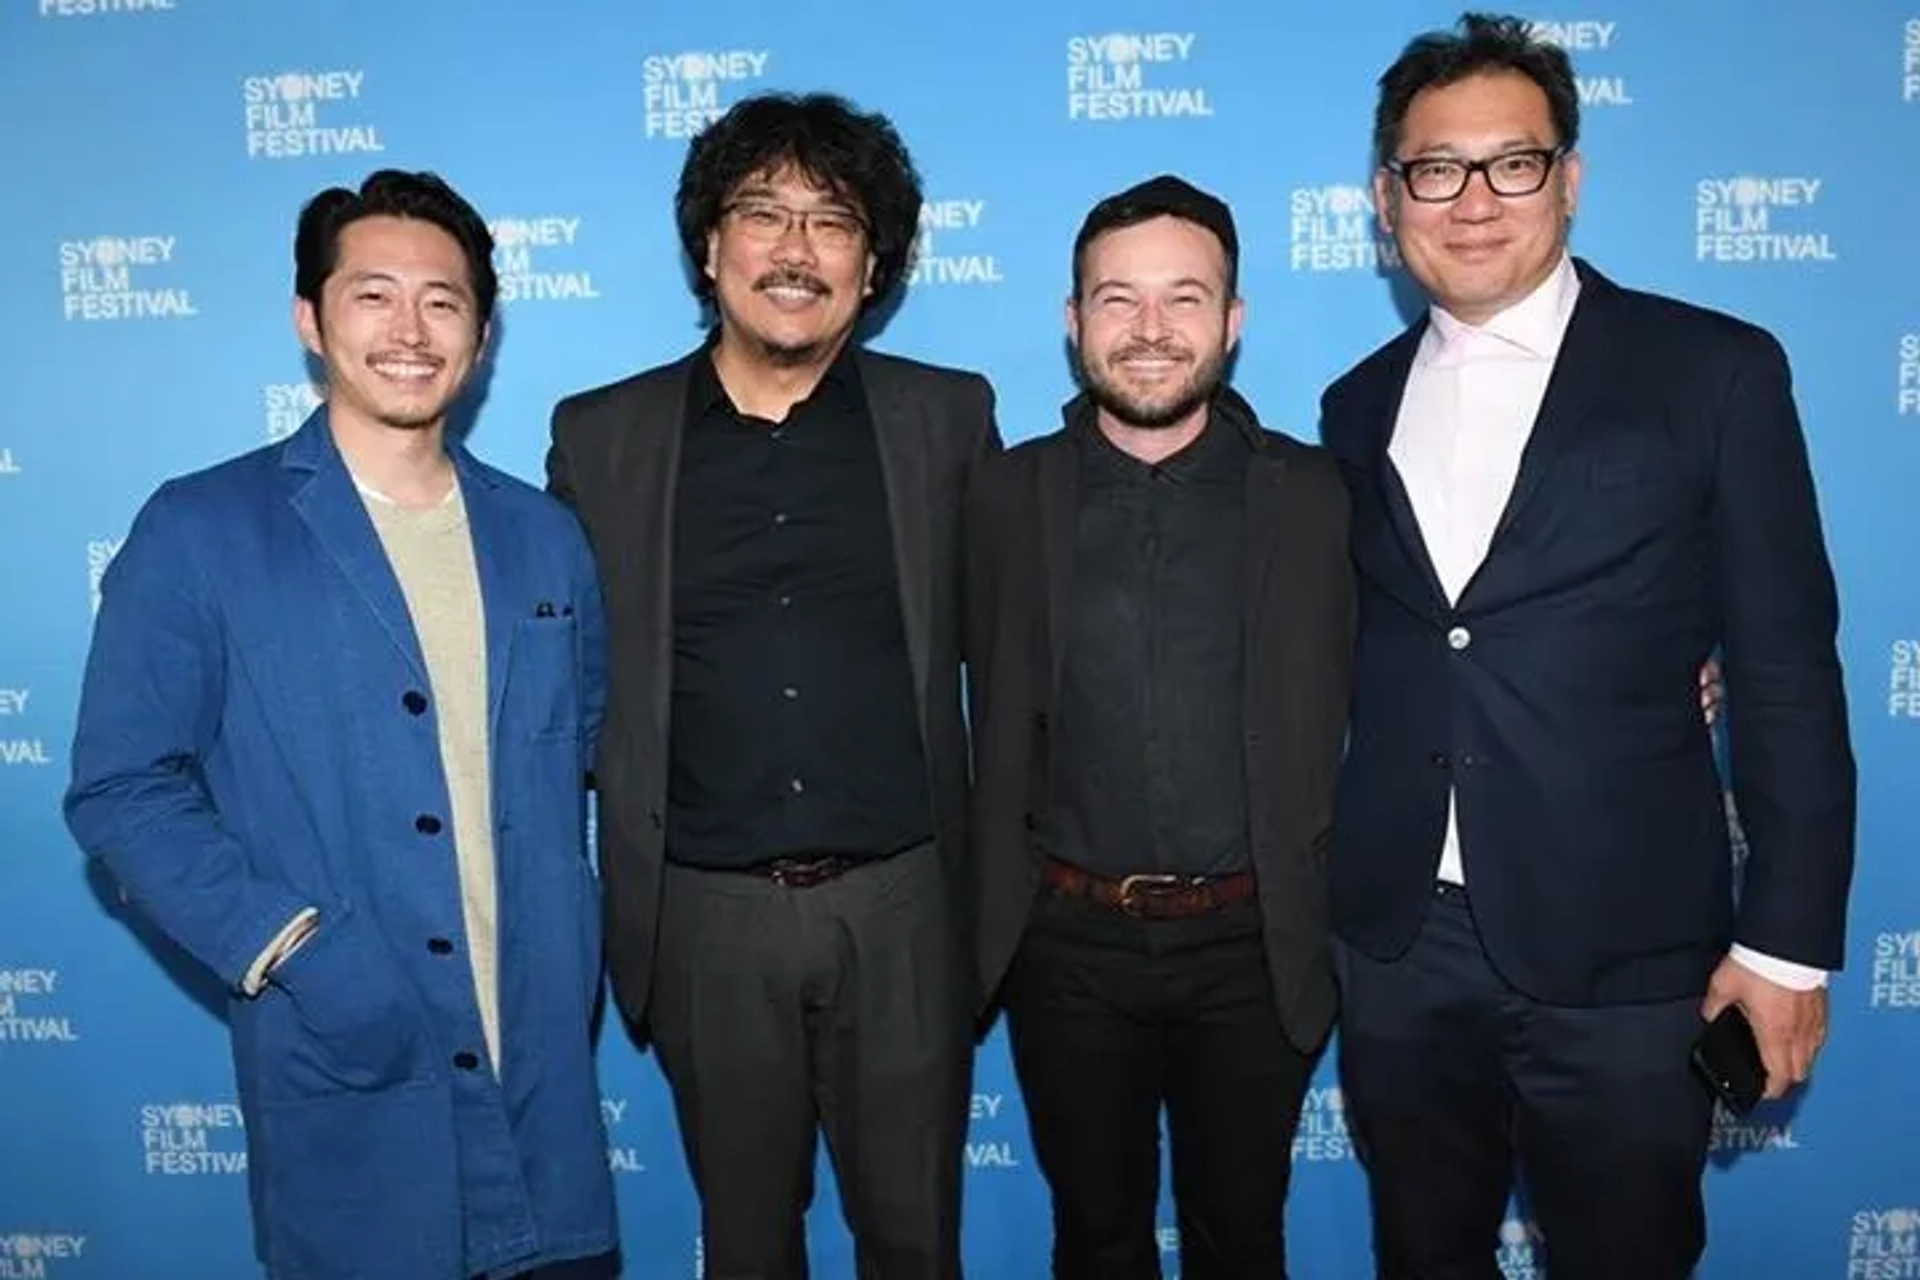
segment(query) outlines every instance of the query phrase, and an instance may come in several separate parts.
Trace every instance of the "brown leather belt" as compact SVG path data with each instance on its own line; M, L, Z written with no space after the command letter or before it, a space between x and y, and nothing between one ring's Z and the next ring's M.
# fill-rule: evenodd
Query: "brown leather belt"
M1135 874L1116 879L1097 876L1049 856L1042 861L1041 878L1044 885L1062 895L1083 899L1136 918L1150 920L1177 920L1201 916L1255 896L1257 884L1252 870L1217 876L1187 876L1167 874Z

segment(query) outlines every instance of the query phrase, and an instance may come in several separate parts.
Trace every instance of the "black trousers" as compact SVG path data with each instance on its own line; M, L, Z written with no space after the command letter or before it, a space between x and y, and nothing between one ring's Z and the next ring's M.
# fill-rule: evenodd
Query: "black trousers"
M1405 955L1386 964L1335 943L1343 1002L1340 1061L1349 1125L1369 1177L1379 1276L1386 1280L1499 1280L1497 1242L1518 1167L1524 1201L1536 1221L1551 1280L1684 1280L1705 1250L1705 1220L1700 1181L1711 1131L1712 1098L1688 1065L1691 1040L1701 1031L1697 999L1607 1007L1564 1007L1542 1004L1515 991L1492 969L1475 928L1466 891L1448 885L1438 890L1422 932Z
M862 1280L951 1280L959 1275L959 1193L972 1049L965 976L937 854L930 843L807 889L786 888L754 876L668 866L663 886L662 925L649 1025L675 1102L684 1147L701 1201L707 1280L800 1280L808 1274L803 1216L813 1197L817 1135L823 1131Z
M1052 1194L1054 1224L1053 1275L1060 1280L1156 1280L1161 1275L1155 1225L1160 1186L1160 1116L1165 1107L1183 1280L1274 1280L1285 1275L1284 1206L1291 1168L1291 1141L1314 1062L1282 1034L1266 966L1257 906L1247 902L1192 921L1145 922L1043 891L1008 976L1005 997L1014 1067L1026 1105L1036 1158Z

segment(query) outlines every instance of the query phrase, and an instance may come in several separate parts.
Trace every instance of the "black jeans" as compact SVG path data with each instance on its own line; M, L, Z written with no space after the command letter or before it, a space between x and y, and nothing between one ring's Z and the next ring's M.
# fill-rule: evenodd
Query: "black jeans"
M1152 1280L1160 1275L1155 1219L1159 1196L1161 1109L1165 1107L1183 1280L1274 1280L1285 1275L1284 1207L1291 1168L1291 1142L1314 1060L1288 1043L1281 1029L1265 960L1257 905L1248 901L1193 920L1144 922L1092 904L1043 892L1008 977L1006 1005L1015 1071L1023 1092L1038 1163L1051 1189L1055 1230L1053 1266L1057 1280Z

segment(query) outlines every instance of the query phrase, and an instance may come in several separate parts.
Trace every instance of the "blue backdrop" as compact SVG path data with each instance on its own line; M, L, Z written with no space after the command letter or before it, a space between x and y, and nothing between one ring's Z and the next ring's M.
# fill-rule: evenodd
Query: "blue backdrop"
M1241 222L1248 321L1237 381L1271 423L1311 437L1319 388L1399 327L1389 246L1377 242L1366 189L1373 80L1411 33L1452 21L1453 5L1412 0L1346 5L1206 0L675 5L556 0L5 0L0 10L0 608L0 1279L129 1280L255 1276L245 1223L244 1150L216 993L88 876L57 815L94 591L138 504L160 480L285 435L315 401L289 321L291 225L304 197L384 164L441 170L494 221L505 288L497 344L471 443L490 460L537 479L555 399L679 354L700 337L671 225L670 196L689 133L744 93L829 87L891 114L914 149L929 192L922 263L877 346L989 373L1009 440L1049 431L1070 388L1060 320L1072 234L1091 201L1153 172L1172 168L1230 199ZM1575 246L1621 281L1735 311L1776 331L1792 354L1842 591L1846 666L1861 772L1860 858L1846 971L1833 983L1833 1040L1802 1099L1716 1131L1708 1278L1920 1278L1920 869L1912 854L1920 823L1920 604L1911 585L1920 518L1908 496L1920 471L1920 287L1911 216L1920 138L1920 5L1913 0L1595 0L1529 12L1574 53L1586 105L1587 180ZM630 1276L698 1275L697 1212L656 1065L610 1029L600 1059ZM968 1157L966 1256L978 1277L1044 1275L1049 1219L1002 1041L980 1055ZM1324 1065L1302 1120L1290 1222L1296 1275L1368 1276L1367 1212L1331 1072ZM822 1276L850 1275L847 1240L825 1185L812 1239ZM1534 1275L1535 1227L1516 1208L1502 1261L1511 1280Z

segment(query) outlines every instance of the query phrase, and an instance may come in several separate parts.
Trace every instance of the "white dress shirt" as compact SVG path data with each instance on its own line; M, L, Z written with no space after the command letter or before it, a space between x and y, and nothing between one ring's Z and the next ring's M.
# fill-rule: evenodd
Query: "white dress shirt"
M1551 274L1527 296L1476 327L1435 306L1415 354L1389 446L1389 458L1406 491L1431 563L1450 605L1455 603L1483 561L1507 503L1581 286L1570 257L1564 256ZM1734 946L1731 955L1745 967L1780 985L1805 990L1825 983L1825 972ZM1438 874L1443 881L1466 884L1452 792Z

